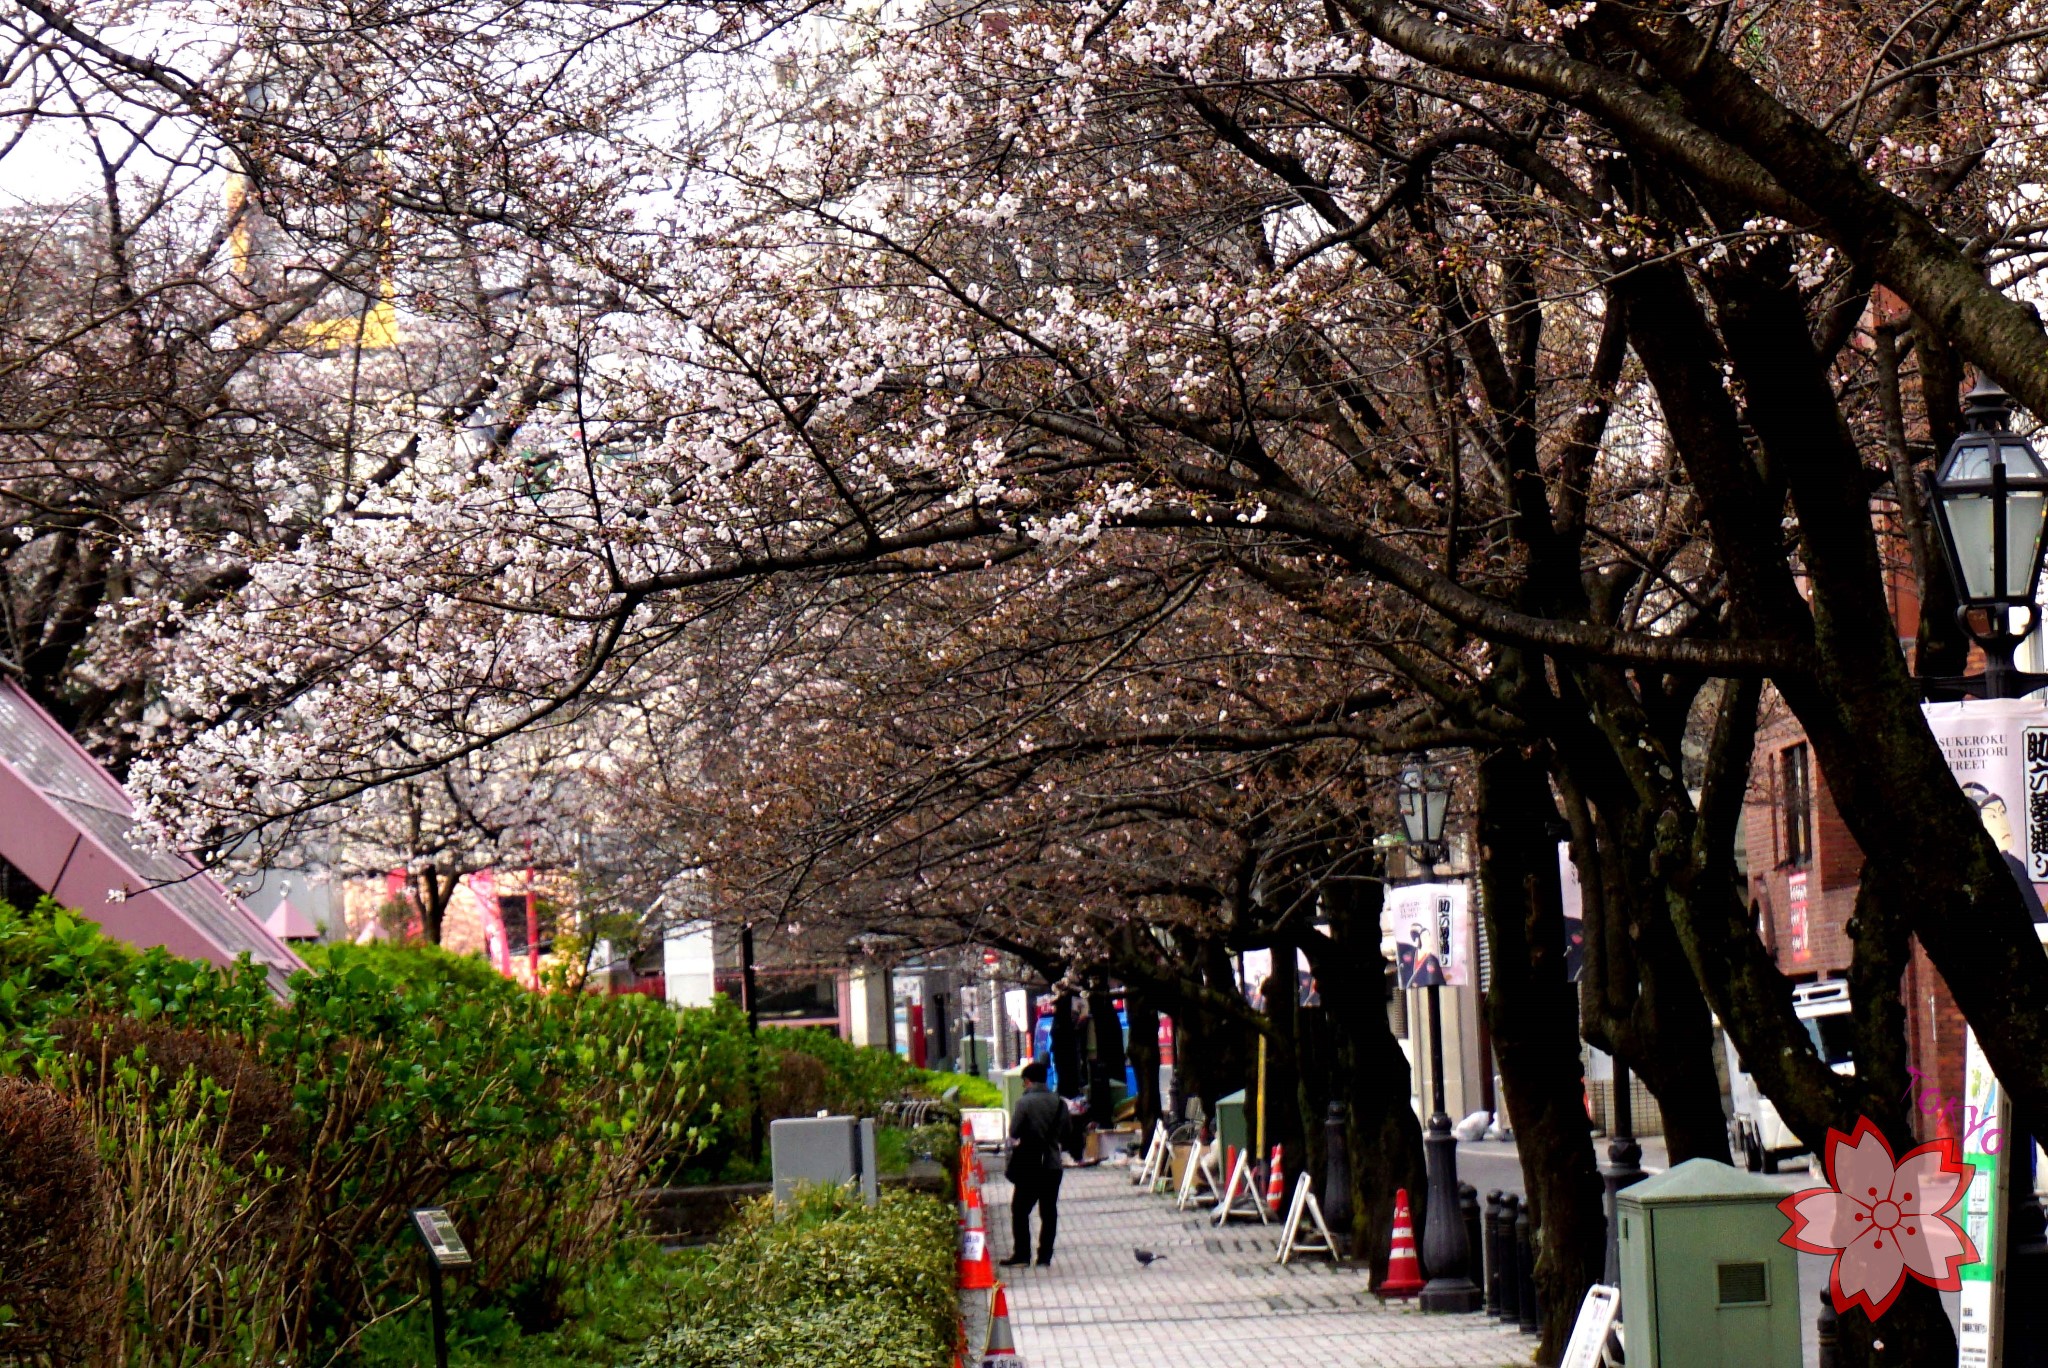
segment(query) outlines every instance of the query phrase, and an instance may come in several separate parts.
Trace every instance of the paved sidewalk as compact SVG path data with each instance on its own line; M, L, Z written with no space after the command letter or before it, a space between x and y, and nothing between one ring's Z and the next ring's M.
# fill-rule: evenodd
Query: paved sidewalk
M1204 1213L1177 1213L1170 1198L1151 1195L1129 1183L1128 1169L1105 1167L1069 1170L1063 1180L1057 1252L1053 1267L998 1269L1008 1288L1013 1327L1030 1368L1499 1368L1530 1363L1535 1341L1480 1316L1427 1316L1400 1302L1382 1305L1370 1294L1363 1270L1334 1270L1325 1259L1309 1258L1283 1268L1274 1262L1279 1226L1236 1221L1219 1232ZM991 1173L986 1212L997 1257L1009 1254L1009 1185ZM1149 1267L1140 1267L1132 1255L1138 1246L1167 1256Z

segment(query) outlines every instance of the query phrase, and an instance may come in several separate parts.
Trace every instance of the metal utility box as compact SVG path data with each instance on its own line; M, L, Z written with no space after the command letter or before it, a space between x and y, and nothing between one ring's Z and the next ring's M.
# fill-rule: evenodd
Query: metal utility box
M1779 1241L1789 1224L1777 1205L1788 1191L1769 1181L1713 1160L1693 1159L1622 1191L1617 1198L1622 1276L1622 1309L1631 1368L1801 1368L1801 1339L1797 1253Z
M1246 1115L1246 1091L1241 1089L1219 1098L1216 1107L1216 1136L1222 1140L1227 1152L1232 1149L1241 1153L1249 1151L1250 1135ZM1224 1177L1227 1182L1229 1174L1226 1170Z
M1003 1101L1003 1106L1006 1111L1013 1111L1026 1086L1022 1074L1023 1065L1011 1069L1000 1071L995 1079L1001 1090Z
M856 1183L868 1205L878 1204L875 1120L838 1116L774 1119L769 1126L774 1198L779 1204L789 1201L798 1183L833 1185Z

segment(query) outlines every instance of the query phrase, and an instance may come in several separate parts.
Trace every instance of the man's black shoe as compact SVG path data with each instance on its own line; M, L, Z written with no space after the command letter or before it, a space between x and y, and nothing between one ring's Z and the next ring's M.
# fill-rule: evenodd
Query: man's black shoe
M998 1261L1002 1267L1016 1267L1025 1266L1031 1262L1027 1256L1015 1256Z
M1052 1261L1049 1256L1040 1258L1036 1261L1036 1265L1040 1267L1049 1267Z

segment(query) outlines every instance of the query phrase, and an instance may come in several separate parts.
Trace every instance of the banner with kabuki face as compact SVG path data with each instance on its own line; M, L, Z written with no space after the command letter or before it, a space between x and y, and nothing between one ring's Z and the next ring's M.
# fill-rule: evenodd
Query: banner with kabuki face
M1977 809L1984 826L2002 852L2039 933L2048 930L2048 915L2042 900L2048 893L2048 705L2028 700L1973 700L1923 705L1927 720L1958 783Z
M1405 885L1387 888L1382 908L1382 939L1393 943L1400 987L1466 986L1472 983L1473 944L1467 885L1448 882Z

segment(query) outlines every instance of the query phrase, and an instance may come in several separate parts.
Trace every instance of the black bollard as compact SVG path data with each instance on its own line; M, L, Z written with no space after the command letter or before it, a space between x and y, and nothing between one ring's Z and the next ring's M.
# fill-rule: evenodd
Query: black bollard
M1340 1243L1340 1257L1349 1257L1352 1251L1353 1229L1351 1186L1346 1139L1346 1107L1342 1102L1332 1101L1329 1105L1325 1127L1326 1168L1323 1189L1319 1196L1325 1220Z
M1501 1292L1498 1318L1503 1324L1514 1325L1519 1323L1520 1272L1515 1230L1520 1204L1518 1195L1510 1194L1504 1198L1501 1212L1498 1245L1501 1261Z
M1461 1183L1459 1187L1459 1209L1467 1237L1468 1257L1468 1270L1478 1288L1478 1296L1473 1310L1484 1310L1485 1274L1483 1264L1484 1244L1477 1190L1472 1185Z
M1483 1220L1483 1242L1487 1299L1485 1310L1487 1314L1498 1318L1501 1304L1501 1267L1499 1241L1502 1201L1500 1190L1491 1190L1487 1195Z
M1825 1286L1820 1293L1821 1310L1817 1324L1818 1368L1839 1368L1839 1323L1830 1292Z
M1518 1306L1518 1327L1524 1333L1537 1333L1540 1327L1539 1312L1534 1275L1534 1267L1536 1254L1534 1239L1535 1232L1530 1213L1530 1204L1524 1201L1516 1219L1517 1268L1519 1277Z

